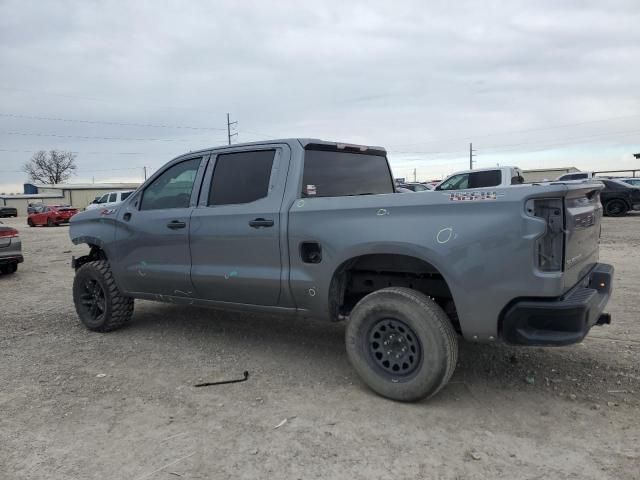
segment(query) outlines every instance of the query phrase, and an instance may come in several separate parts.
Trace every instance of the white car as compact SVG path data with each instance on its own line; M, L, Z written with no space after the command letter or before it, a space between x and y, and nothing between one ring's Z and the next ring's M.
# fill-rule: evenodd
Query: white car
M86 210L90 210L98 208L110 207L119 203L123 201L131 195L135 191L133 190L129 191L120 191L110 192L98 197L90 204L86 208Z

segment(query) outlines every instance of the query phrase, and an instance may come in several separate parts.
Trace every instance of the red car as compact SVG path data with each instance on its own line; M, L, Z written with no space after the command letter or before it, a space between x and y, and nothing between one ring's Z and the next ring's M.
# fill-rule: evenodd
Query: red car
M63 223L68 223L71 217L79 212L76 208L66 205L45 205L37 207L36 211L28 215L27 223L31 227L39 225L53 226L57 226Z

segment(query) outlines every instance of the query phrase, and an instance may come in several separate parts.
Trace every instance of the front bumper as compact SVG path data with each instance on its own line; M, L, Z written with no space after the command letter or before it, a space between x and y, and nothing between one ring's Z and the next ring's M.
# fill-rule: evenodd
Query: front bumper
M614 270L612 265L598 263L586 277L564 295L556 299L521 299L510 304L502 314L501 336L508 343L518 345L556 346L573 344L582 341L593 325L610 323L610 316L603 311L610 297Z

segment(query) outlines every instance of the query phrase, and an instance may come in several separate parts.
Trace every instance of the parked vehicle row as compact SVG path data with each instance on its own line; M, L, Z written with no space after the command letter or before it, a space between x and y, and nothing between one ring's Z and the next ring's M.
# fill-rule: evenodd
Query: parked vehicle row
M18 264L24 261L21 249L21 242L18 230L15 229L0 222L0 273L5 274L11 274L17 272Z

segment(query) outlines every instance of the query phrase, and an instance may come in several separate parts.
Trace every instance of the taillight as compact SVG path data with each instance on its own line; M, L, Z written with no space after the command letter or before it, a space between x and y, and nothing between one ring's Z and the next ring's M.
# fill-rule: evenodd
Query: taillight
M0 237L3 238L14 238L19 236L19 232L15 229L11 228L9 229L4 229L0 230Z
M563 200L559 198L546 198L529 200L526 205L526 211L528 215L538 217L545 220L547 226L544 234L536 242L536 260L537 266L541 271L548 272L562 272L563 262L564 232L564 217Z

